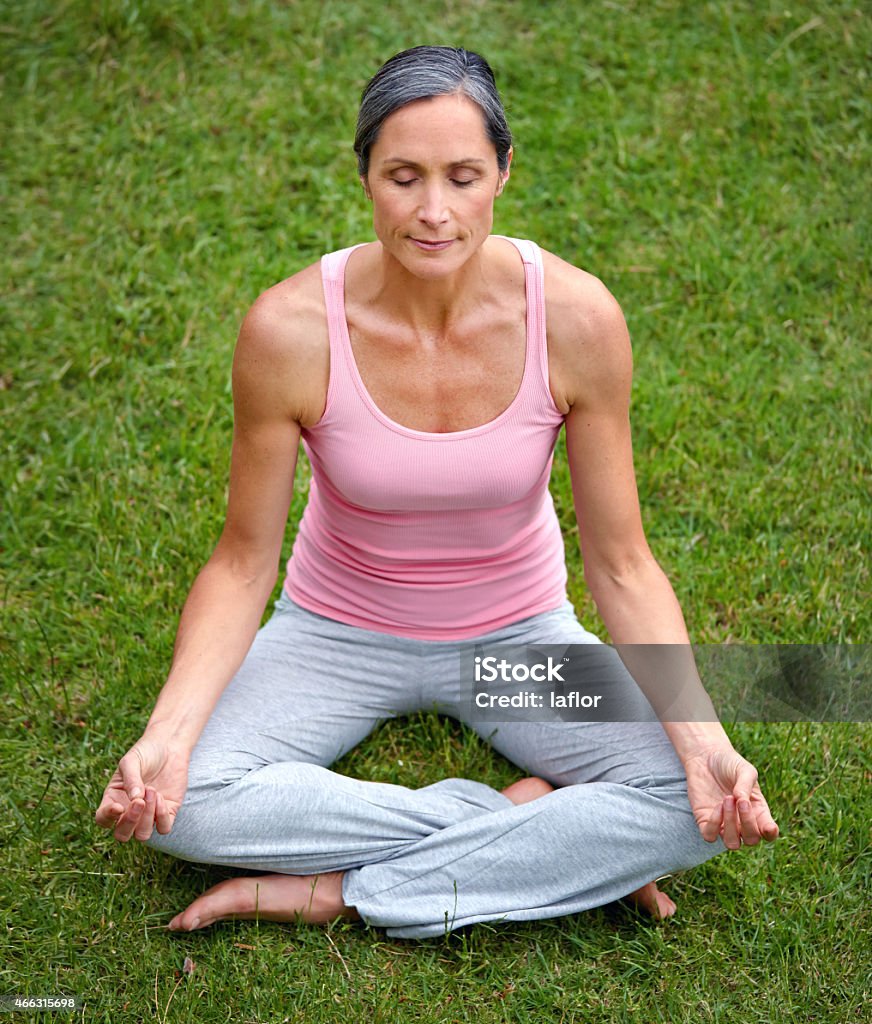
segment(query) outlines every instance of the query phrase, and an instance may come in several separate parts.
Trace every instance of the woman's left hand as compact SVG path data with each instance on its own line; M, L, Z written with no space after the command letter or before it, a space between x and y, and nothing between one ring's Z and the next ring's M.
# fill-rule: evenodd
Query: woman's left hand
M720 745L696 751L683 759L687 780L689 798L696 822L704 839L713 843L720 835L728 849L739 849L742 844L753 846L762 840L771 841L777 838L779 831L757 781L757 770L733 748Z

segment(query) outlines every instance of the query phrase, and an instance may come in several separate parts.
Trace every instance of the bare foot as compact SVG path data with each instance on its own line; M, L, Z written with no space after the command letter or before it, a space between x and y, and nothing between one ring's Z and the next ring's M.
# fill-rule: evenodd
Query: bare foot
M533 801L553 791L554 787L541 778L535 777L528 777L518 780L501 791L512 803L518 805Z
M344 905L342 898L342 871L311 876L298 876L278 874L239 877L226 880L209 889L169 922L167 927L171 930L190 931L207 926L224 919L257 919L283 922L300 920L314 924L325 924L339 917L358 919L357 911Z
M633 903L656 919L664 919L675 914L677 908L675 903L664 893L658 889L656 883L652 881L631 893L624 898Z

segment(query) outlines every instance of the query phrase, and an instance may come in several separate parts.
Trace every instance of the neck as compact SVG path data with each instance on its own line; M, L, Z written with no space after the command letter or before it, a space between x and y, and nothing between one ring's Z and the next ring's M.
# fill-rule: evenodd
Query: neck
M377 272L372 283L371 299L383 308L389 309L398 319L410 325L417 333L430 335L443 333L475 306L486 289L484 263L481 247L455 273L432 280L423 279L412 274L393 256L381 246Z

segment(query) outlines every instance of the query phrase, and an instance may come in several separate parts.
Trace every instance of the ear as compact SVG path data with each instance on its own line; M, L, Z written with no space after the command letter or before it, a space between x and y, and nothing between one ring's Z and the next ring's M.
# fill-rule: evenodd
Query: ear
M363 187L366 198L371 201L372 199L372 194L368 182L367 177L363 175L359 175L359 179Z
M513 148L510 148L507 154L507 162L505 171L500 171L500 179L496 194L500 196L510 176L510 170L513 154Z

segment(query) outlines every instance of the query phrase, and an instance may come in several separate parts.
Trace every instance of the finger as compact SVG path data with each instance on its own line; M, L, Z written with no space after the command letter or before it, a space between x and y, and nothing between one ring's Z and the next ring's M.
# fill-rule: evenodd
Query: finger
M124 811L124 807L116 801L104 798L100 805L95 813L95 823L101 827L108 828L114 827L118 819Z
M156 814L156 825L158 833L163 835L167 834L171 831L174 820L174 815L170 811L162 794L158 791L157 795Z
M759 785L755 784L752 788L750 797L747 801L739 800L739 810L743 820L743 837L747 843L744 826L747 820L752 826L753 835L771 842L779 836L779 828L771 813L767 802L760 789ZM755 845L752 841L748 845Z
M761 834L765 840L770 842L776 840L781 832L778 825L770 816L768 821L761 828Z
M134 836L137 840L144 841L150 837L153 831L154 823L156 800L156 791L151 787L146 787L145 794L145 805L141 816L134 831Z
M758 778L758 774L756 769L752 764L745 762L738 774L735 782L733 786L732 795L737 803L743 801L750 802L752 792L757 784Z
M728 849L735 850L739 849L741 845L741 841L738 828L736 809L736 802L734 797L730 796L724 799L723 804L723 839L724 843Z
M757 827L763 839L770 842L775 840L779 834L779 828L776 822L772 816L766 801L761 797L762 803L762 807L757 816Z
M114 832L115 838L122 842L128 841L131 837L145 807L145 801L141 798L131 802L131 803L120 819Z
M759 843L761 837L757 818L753 813L750 801L746 799L740 799L737 803L737 809L739 821L739 825L742 841L749 846L753 846Z
M131 800L143 796L145 787L141 775L141 766L139 758L135 754L128 753L119 761L119 766L125 791Z
M711 843L716 841L721 834L722 822L722 805L717 805L715 809L707 820L700 825L700 831L702 836L705 841Z

